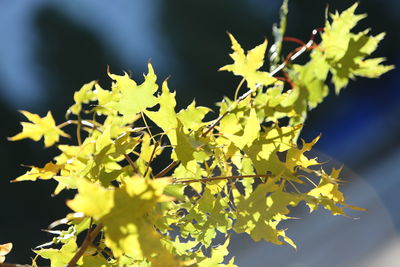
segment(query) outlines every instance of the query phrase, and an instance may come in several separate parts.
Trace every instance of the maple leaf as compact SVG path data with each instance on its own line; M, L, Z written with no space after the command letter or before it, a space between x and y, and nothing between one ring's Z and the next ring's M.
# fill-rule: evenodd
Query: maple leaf
M82 104L86 104L96 99L96 96L94 90L93 92L93 88L97 81L93 81L91 82L83 85L80 90L75 92L74 94L74 98L75 104L70 107L67 112L67 114L71 113L77 115L81 112L82 106Z
M240 45L233 36L232 34L228 33L230 39L232 43L232 50L234 51L230 56L234 61L234 63L220 68L219 71L229 71L234 73L235 75L242 76L247 82L248 87L255 91L258 85L262 85L267 86L272 84L278 80L274 79L268 72L258 71L258 69L262 67L264 63L264 57L267 45L267 39L261 45L257 46L251 50L246 55L244 51Z
M131 122L137 113L145 111L146 109L154 106L158 103L158 99L154 95L158 88L158 85L155 83L157 78L152 67L151 63L148 63L148 73L145 77L145 81L139 85L129 77L127 73L122 76L109 73L110 78L115 81L114 88L120 92L120 98L118 103L116 107L119 113L123 115L125 122Z
M29 138L35 141L39 141L44 136L44 141L45 147L48 147L59 141L60 135L66 137L70 136L56 126L52 115L50 110L45 117L41 118L36 114L33 114L27 111L20 111L28 120L33 123L26 122L22 122L21 124L23 128L21 133L19 133L16 135L8 138L8 140L13 141L21 140L22 139Z
M35 253L43 258L48 259L51 261L51 267L66 266L75 254L78 248L77 244L76 243L76 238L71 238L60 248L62 249L54 249L52 248L48 249L34 250ZM81 259L76 263L81 264L82 264L82 259Z
M45 180L47 180L53 178L59 172L60 168L61 167L51 162L48 162L43 168L39 168L34 166L31 167L31 170L13 180L12 181L12 182L23 181L35 181L39 178Z
M237 135L231 135L225 134L239 149L243 149L246 145L250 147L254 140L259 136L260 128L260 124L255 111L254 109L251 109L242 135L241 136Z
M125 253L135 258L150 257L153 252L164 251L160 240L162 236L154 229L146 214L150 212L158 202L169 201L170 197L163 196L162 192L169 181L165 179L150 181L146 179L137 177L125 178L121 187L116 189L110 190L98 185L82 179L78 184L78 194L74 199L67 202L67 205L76 212L81 212L88 216L90 216L104 224L105 240L106 245L112 249L114 256L119 257Z
M204 119L205 115L211 111L209 108L201 106L196 106L196 102L193 100L191 104L186 107L188 108L180 110L178 114L177 115L178 118L185 128L190 129L194 131L196 131L201 127L203 126L202 123L203 118Z
M262 240L280 245L284 243L278 237L282 237L286 242L294 247L296 247L292 240L285 235L285 231L277 229L278 224L283 220L288 219L287 215L290 211L287 206L296 206L302 199L296 195L284 192L278 192L278 187L271 179L268 183L258 185L254 192L246 198L240 195L236 197L235 201L237 205L237 220L234 226L234 230L239 233L246 232L256 241Z
M121 94L118 88L117 84L114 84L111 91L103 89L99 84L95 84L95 89L93 92L97 98L98 104L93 110L97 112L98 114L102 114L107 115L113 118L117 115L118 111L118 103L121 97ZM126 77L129 78L126 73L124 77L123 75L124 78L120 78L121 76L114 75L113 77L120 79L125 79ZM125 81L128 82L129 84L129 81ZM111 75L113 74L108 74Z
M158 98L157 102L161 105L158 111L145 111L145 114L162 129L167 135L172 145L176 145L176 137L175 128L178 126L175 109L176 103L175 96L175 92L171 93L168 87L167 81L164 81L162 85L162 94Z
M100 254L98 254L94 256L92 255L86 256L88 255L83 255L82 260L82 265L80 266L89 267L109 267L110 265L108 261Z
M207 151L200 151L205 148L206 143L202 140L194 135L196 133L187 133L179 119L178 121L178 125L176 129L176 145L173 151L172 158L175 160L179 159L183 165L183 166L187 167L188 163L198 158L203 156L203 160L207 155Z
M374 36L368 36L369 30L367 30L356 34L351 34L348 48L343 57L336 61L328 61L331 66L332 79L335 86L335 90L337 94L347 85L349 80L357 76L372 78L376 78L393 69L395 67L391 65L382 65L386 58L378 58L364 59L375 51L379 43L384 37L384 33Z
M228 265L223 264L224 259L229 253L228 246L230 241L228 237L224 243L220 245L213 249L211 253L211 257L205 259L198 262L198 266L200 267L217 266L221 267L223 266L228 266L233 267L237 266L233 264L233 258L230 260Z
M361 20L367 16L365 14L357 15L354 13L359 4L357 3L341 13L331 14L332 22L327 21L324 32L321 36L322 40L321 47L324 52L323 55L331 67L332 79L335 86L335 92L338 94L348 83L348 81L356 76L360 76L372 78L376 78L394 68L394 66L386 66L381 64L384 60L383 58L365 59L376 50L377 46L384 36L384 32L375 36L368 36L369 29L356 34L351 33L351 29Z
M292 148L294 139L300 131L302 127L295 126L297 127L277 127L269 129L264 133L261 134L258 139L255 140L251 146L244 149L244 151L249 160L258 173L263 174L269 171L273 171L273 173L277 174L281 171L275 170L273 168L286 168L286 166L275 157L271 157L271 155L276 155L276 152L282 152Z
M317 209L319 205L330 211L334 215L346 215L342 207L347 207L356 210L365 211L365 209L355 206L346 204L345 199L343 193L339 189L340 182L339 175L342 169L342 168L337 169L333 168L330 174L325 173L322 169L321 174L320 181L317 187L311 190L304 196L307 204L311 212ZM313 198L308 198L310 196Z
M341 13L336 12L335 14L331 14L332 22L327 21L325 26L325 30L321 37L323 42L322 45L326 49L325 54L327 59L338 60L343 57L346 52L348 48L351 36L349 34L351 29L361 20L367 16L365 14L355 15L355 11L358 6L358 3L356 3L346 10Z
M306 99L307 97L307 104L310 109L315 108L318 104L322 102L324 98L328 95L329 89L326 83L327 76L329 71L329 65L326 61L322 53L315 49L311 55L311 59L308 63L304 65L300 65L294 64L293 69L296 75L292 77L295 83L299 88L294 89L299 91L306 90L307 92Z

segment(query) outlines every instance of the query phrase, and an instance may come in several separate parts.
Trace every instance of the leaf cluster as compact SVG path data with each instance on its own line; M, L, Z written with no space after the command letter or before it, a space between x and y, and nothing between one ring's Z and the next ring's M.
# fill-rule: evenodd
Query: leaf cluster
M313 39L303 44L285 58L280 54L286 25L287 1L283 2L280 27L275 26L275 42L267 52L268 40L246 52L232 34L228 34L232 44L232 63L219 69L243 77L232 99L226 97L217 104L216 118L210 121L204 119L211 109L196 105L195 100L185 109L176 111L175 93L169 89L167 80L163 81L160 89L151 62L141 84L134 82L127 73L120 75L108 73L113 82L111 89L104 89L95 81L86 84L74 94L74 103L67 111L67 121L57 126L50 112L44 118L26 111L21 111L30 122L22 122L23 131L9 139L14 141L29 137L38 142L43 136L45 147L54 146L61 137L69 137L62 128L75 124L76 145L58 144L59 153L43 167L33 167L14 181L56 180L55 196L64 190L76 190L75 198L66 202L72 212L63 219L52 224L54 239L34 251L38 256L50 260L52 266L220 266L235 266L234 258L226 259L231 232L246 233L255 241L261 240L279 245L287 244L297 247L281 226L281 222L290 219L290 209L304 202L312 213L320 207L327 209L334 215L346 215L344 208L361 209L347 204L340 188L340 168L326 171L317 158L310 158L307 154L319 139L297 142L309 110L316 107L328 95L330 81L338 94L351 78L358 76L376 78L394 67L382 65L383 58L368 58L384 35L370 36L368 30L352 34L351 29L366 15L355 15L356 4L343 12L331 14L323 30L313 31L313 36L322 38L319 44ZM153 171L154 161L161 155L168 157L171 163L158 173ZM292 63L300 54L310 52L309 61L303 65ZM271 55L272 70L266 71L266 54ZM85 235L84 241L79 248L78 243ZM245 85L247 91L239 95Z

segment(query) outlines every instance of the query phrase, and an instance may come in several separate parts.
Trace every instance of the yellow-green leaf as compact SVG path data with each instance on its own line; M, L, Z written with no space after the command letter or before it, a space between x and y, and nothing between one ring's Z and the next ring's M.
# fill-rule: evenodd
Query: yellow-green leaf
M93 88L96 83L96 81L92 81L92 82L86 84L82 86L80 90L75 92L74 94L74 98L75 104L70 107L67 112L67 114L70 113L77 115L81 112L82 106L82 104L86 104L96 99L96 96L94 92L93 93Z
M45 117L41 118L36 114L33 114L27 111L20 111L28 120L33 123L25 122L21 123L23 127L22 132L14 136L9 138L9 140L14 141L29 138L35 141L39 141L44 136L44 141L45 147L48 147L59 141L60 135L66 137L70 136L56 126L54 119L50 111L49 111Z
M51 267L55 267L66 266L75 254L78 248L76 243L76 239L75 238L71 238L68 242L63 245L61 249L52 249L54 248L37 250L34 251L35 253L43 258L48 259L51 261ZM78 260L78 264L82 264L82 259Z
M115 87L121 92L120 100L116 107L119 113L123 115L126 123L129 123L133 121L137 113L145 111L146 109L154 106L158 103L158 99L154 95L158 88L158 86L156 83L156 76L153 69L152 65L148 62L148 73L145 77L145 81L140 85L137 85L125 72L125 76L121 76L113 74L108 74L115 82L114 88Z
M276 80L267 72L257 70L262 67L264 63L264 59L265 53L267 46L267 39L261 45L257 46L251 50L246 54L243 49L233 36L229 33L229 37L232 43L232 50L234 51L230 56L234 61L234 63L220 68L219 71L228 71L232 72L236 75L241 76L247 81L247 84L250 89L254 90L260 85L267 86L273 84Z
M39 178L40 179L47 180L53 178L59 172L60 168L61 167L51 162L48 162L43 168L39 168L34 166L31 167L31 170L13 180L13 182L22 181L35 181Z
M198 106L196 108L196 102L192 100L192 103L185 109L180 110L177 116L182 123L185 128L190 129L194 131L198 130L202 125L202 119L203 121L205 115L211 111L212 110L206 107Z
M254 109L251 109L243 133L243 135L226 135L239 149L243 149L246 145L250 147L254 140L259 136L260 130L260 124L255 111Z
M145 111L145 114L162 129L167 135L169 139L171 144L176 145L176 137L175 128L178 126L175 109L176 103L175 96L175 92L170 93L168 86L167 81L164 81L162 87L162 94L158 97L158 101L160 105L159 111Z

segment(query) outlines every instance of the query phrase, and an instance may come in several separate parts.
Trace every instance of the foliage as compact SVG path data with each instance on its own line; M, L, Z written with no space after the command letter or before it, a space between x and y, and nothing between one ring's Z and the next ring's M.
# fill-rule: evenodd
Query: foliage
M64 230L50 230L56 235L52 241L39 247L34 253L51 261L51 266L170 266L235 266L234 258L226 259L231 232L246 233L256 241L264 240L278 245L287 244L296 247L295 243L280 226L281 221L290 219L290 209L302 203L306 204L311 212L322 206L334 215L346 215L344 208L361 209L347 204L340 190L340 169L324 170L320 161L307 155L319 138L297 145L298 138L309 110L315 108L328 94L330 81L338 94L355 76L376 78L394 67L382 65L383 58L368 58L385 34L369 35L369 30L353 33L352 29L365 15L355 15L356 4L343 12L331 14L323 29L314 30L311 40L283 58L281 52L286 23L287 1L283 2L280 26L274 28L275 42L269 50L271 69L268 73L264 66L268 40L246 52L232 34L228 34L232 44L232 63L219 69L242 77L232 100L226 97L218 104L217 118L208 122L204 117L212 110L197 105L194 101L185 109L176 112L175 92L170 91L167 80L163 81L160 91L152 65L148 62L148 72L140 85L127 75L108 74L113 81L111 90L104 89L94 81L86 84L74 94L74 104L67 110L67 117L75 117L57 126L50 112L43 118L25 111L21 111L31 122L22 122L23 131L9 139L13 141L28 138L38 141L43 137L46 147L53 146L61 137L69 137L61 128L72 124L76 125L76 145L58 144L59 154L42 167L33 167L14 181L53 179L58 183L54 195L64 190L77 190L77 195L66 203L73 213L52 224L51 228L67 226ZM160 173L153 172L154 160L161 155L168 157L171 163ZM292 60L310 50L309 60L305 65L292 64ZM240 89L245 83L248 91L239 96ZM319 44L314 40L319 33L321 40ZM279 72L285 77L276 77Z

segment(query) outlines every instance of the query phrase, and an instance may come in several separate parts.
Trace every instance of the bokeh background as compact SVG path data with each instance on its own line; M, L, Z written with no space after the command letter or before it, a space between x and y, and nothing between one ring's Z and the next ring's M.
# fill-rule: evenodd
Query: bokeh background
M231 1L227 0L179 1L143 0L127 1L84 0L80 1L21 0L17 1L0 0L0 112L1 116L0 161L1 166L0 187L1 212L0 219L0 243L14 242L14 249L7 259L8 262L29 263L32 256L31 248L51 240L51 235L42 231L53 221L63 217L69 211L64 202L73 195L65 193L55 197L50 196L56 183L44 182L9 183L12 179L26 172L21 164L42 166L58 152L55 148L44 149L42 142L37 143L27 140L10 143L6 138L20 131L19 122L24 118L17 110L27 110L44 116L48 109L52 111L58 124L64 120L65 111L72 103L72 93L90 80L99 80L100 84L108 87L111 83L106 74L107 64L114 73L131 72L136 79L141 80L148 60L152 61L160 82L170 76L170 88L177 91L178 108L184 107L195 98L198 104L212 107L224 95L231 96L240 78L216 70L229 62L230 43L225 32L230 31L245 48L249 49L262 42L265 36L270 40L272 23L277 22L281 1ZM301 137L309 141L322 132L322 137L317 144L315 153L335 166L344 165L347 182L343 187L349 203L368 208L368 212L351 212L349 217L333 217L323 210L310 215L305 211L299 213L300 220L287 222L288 234L297 242L298 251L288 246L278 246L262 243L254 243L244 235L234 235L231 250L239 266L286 266L290 267L329 266L400 266L400 243L398 238L400 229L400 105L399 70L395 69L378 80L356 79L338 96L331 94L324 103L310 113ZM359 13L368 13L368 18L360 22L359 30L371 27L374 35L383 31L388 34L375 55L387 57L389 64L399 65L400 0L369 0L360 2ZM352 5L355 1L291 0L289 6L287 35L307 41L312 29L323 26L325 10L342 10ZM294 49L293 44L287 44L288 49Z

